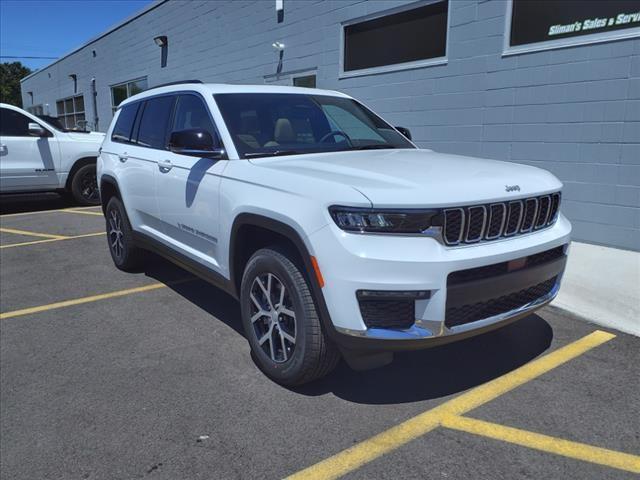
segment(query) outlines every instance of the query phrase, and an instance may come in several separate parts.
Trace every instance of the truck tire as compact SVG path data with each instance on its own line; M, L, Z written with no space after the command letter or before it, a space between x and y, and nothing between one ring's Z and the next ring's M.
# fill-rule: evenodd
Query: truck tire
M116 197L112 197L107 204L105 215L106 223L107 239L110 253L116 267L121 270L128 272L138 271L144 262L145 251L136 246L133 238L132 231L125 209L120 199Z
M256 362L263 372L275 381L286 386L300 385L322 377L331 372L340 360L339 350L329 339L324 331L307 281L286 250L278 247L259 249L248 261L243 274L240 296L242 321L246 337L250 345Z
M83 205L100 205L100 199L96 176L96 167L95 163L90 163L79 168L74 174L71 180L71 186L70 188L72 196L76 203Z

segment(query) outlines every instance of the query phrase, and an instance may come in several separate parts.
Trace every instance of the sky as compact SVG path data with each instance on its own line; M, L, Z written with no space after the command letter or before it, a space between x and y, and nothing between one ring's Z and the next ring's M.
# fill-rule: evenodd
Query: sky
M30 56L59 57L71 51L148 5L152 0L0 0L0 56ZM56 60L53 59L0 58L0 62L20 61L33 70L44 67Z

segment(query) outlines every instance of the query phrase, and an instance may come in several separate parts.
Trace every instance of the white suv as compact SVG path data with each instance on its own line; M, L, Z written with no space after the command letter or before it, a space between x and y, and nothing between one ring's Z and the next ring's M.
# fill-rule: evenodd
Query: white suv
M100 146L104 138L104 133L66 130L55 117L37 116L11 105L0 104L0 193L13 193L55 191L71 194L76 202L83 205L97 205L100 201L96 178L96 161Z
M110 127L98 161L98 175L111 255L117 267L126 271L140 267L143 250L154 250L225 290L240 300L244 332L263 372L282 384L301 384L329 373L342 356L356 370L380 366L392 361L393 351L428 347L490 330L523 317L551 301L558 291L570 240L571 225L559 212L561 183L547 171L517 164L445 154L416 148L407 129L394 128L357 101L341 93L306 88L199 84L194 82L158 87L129 98L121 104Z

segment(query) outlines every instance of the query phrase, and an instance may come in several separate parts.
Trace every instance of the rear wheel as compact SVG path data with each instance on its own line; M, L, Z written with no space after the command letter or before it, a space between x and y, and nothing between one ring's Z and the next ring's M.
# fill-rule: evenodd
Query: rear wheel
M322 327L307 281L286 251L276 247L258 250L251 258L246 266L241 285L241 306L243 327L258 366L269 376L282 385L299 385L329 374L337 364L340 358L338 350L327 337Z
M128 272L138 270L144 262L144 251L135 245L131 227L122 202L117 197L113 197L108 202L105 213L107 236L110 254L116 267L121 270Z
M75 172L71 182L71 193L74 199L78 204L85 205L97 205L100 203L100 199L96 175L96 167L95 162L81 167Z

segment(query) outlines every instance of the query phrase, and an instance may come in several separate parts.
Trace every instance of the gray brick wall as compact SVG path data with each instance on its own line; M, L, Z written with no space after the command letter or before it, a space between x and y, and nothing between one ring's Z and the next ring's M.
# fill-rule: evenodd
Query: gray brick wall
M105 130L111 118L110 85L146 75L150 86L178 79L195 78L210 82L263 83L265 76L275 74L278 59L270 44L278 39L286 45L282 72L317 69L319 87L343 91L362 100L393 123L410 128L418 144L434 150L506 160L538 166L556 174L566 184L563 211L574 223L574 239L640 251L640 38L502 57L506 6L502 0L452 0L446 65L350 78L339 79L339 43L341 22L411 2L401 1L313 1L285 0L285 22L277 24L273 1L199 1L187 2L169 1L27 79L23 84L23 98L27 106L27 91L34 91L34 104L48 104L54 113L56 100L73 94L69 73L78 74L78 91L84 93L88 120L93 117L89 82L93 76L97 81L100 129ZM168 66L160 69L160 50L153 42L153 37L160 34L169 36Z

